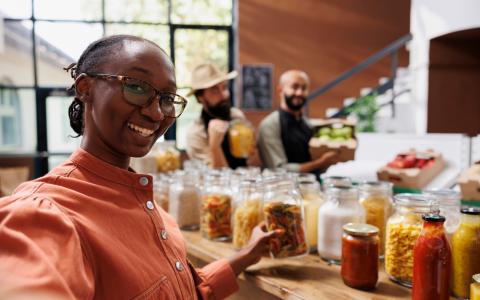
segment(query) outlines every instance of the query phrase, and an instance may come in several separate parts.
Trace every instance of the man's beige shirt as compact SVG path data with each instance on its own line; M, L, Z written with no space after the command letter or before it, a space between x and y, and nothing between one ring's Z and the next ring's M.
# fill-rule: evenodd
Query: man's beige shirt
M190 159L198 159L208 164L206 165L212 166L213 162L212 154L209 147L208 140L208 136L201 116L200 116L195 120L188 126L186 138L186 150L188 155ZM243 112L236 108L231 108L231 115L232 119L245 119Z

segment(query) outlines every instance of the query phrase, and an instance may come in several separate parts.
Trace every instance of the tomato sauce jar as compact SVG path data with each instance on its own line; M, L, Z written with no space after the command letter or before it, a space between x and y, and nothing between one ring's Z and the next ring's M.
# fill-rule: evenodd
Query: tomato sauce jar
M376 227L371 225L360 223L348 223L343 226L341 274L343 280L346 285L356 289L367 290L374 289L377 283L378 277L379 251L379 239L378 234L380 230Z

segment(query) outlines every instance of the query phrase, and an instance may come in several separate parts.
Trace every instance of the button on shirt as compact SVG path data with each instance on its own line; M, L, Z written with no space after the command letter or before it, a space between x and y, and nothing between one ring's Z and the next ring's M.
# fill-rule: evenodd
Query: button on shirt
M79 149L66 162L43 177L20 185L13 195L0 199L0 291L14 292L19 291L46 291L58 293L68 299L197 299L199 294L203 299L223 299L238 289L235 275L228 262L223 259L196 270L190 267L186 257L185 243L175 221L163 209L156 209L153 202L152 176L143 175L115 167Z

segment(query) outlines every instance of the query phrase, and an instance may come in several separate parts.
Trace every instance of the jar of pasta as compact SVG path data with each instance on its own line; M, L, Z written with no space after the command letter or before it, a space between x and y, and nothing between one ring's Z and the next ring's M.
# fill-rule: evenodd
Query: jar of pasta
M379 237L379 256L383 258L385 246L385 230L387 221L392 211L392 202L391 198L393 185L389 182L366 181L359 184L359 200L365 210L366 216L366 223L377 227L379 231L378 235Z
M252 151L255 144L255 134L253 128L248 121L244 120L237 119L230 122L230 125L228 131L228 137L230 148L231 153L233 157L240 158L248 158Z
M172 177L169 193L170 205L170 214L176 221L179 227L183 230L198 230L200 222L200 206L201 192L198 184L198 173L193 171L187 172L176 172Z
M254 180L243 180L240 184L238 193L235 199L233 218L233 244L236 249L240 249L247 245L254 227L258 225L263 220L262 199L263 195L260 183Z
M434 197L430 195L420 194L397 194L394 198L395 213L388 219L386 230L385 265L385 271L393 281L408 287L412 287L413 269L413 252L416 241L420 234L423 224L422 215L429 213L438 213L439 211Z
M451 240L451 237L457 228L460 222L461 212L460 214L461 204L461 196L459 192L454 190L446 189L433 189L429 190L426 190L425 193L436 197L439 207L441 215L445 216L446 220L444 224L445 232L447 239Z
M451 240L452 245L453 279L452 291L455 296L459 298L465 299L469 298L469 290L471 279L474 274L480 273L480 209L471 207L472 208L465 208L461 210L461 218L460 223Z
M151 151L152 155L155 157L157 166L157 171L162 173L171 172L180 169L181 165L180 152L176 149L175 145L175 141L164 141L155 144Z
M232 235L231 221L232 207L232 201L229 186L229 178L226 173L219 171L212 171L204 177L202 196L201 211L201 232L204 237L212 240L225 241L230 240Z
M315 251L317 247L318 210L323 203L323 195L321 191L320 185L313 174L305 174L307 175L300 174L297 178L299 189L302 196L305 216L306 230L307 241L311 251Z
M317 250L322 259L335 264L340 264L341 260L342 246L342 241L343 225L350 223L365 223L365 213L363 207L359 204L358 197L358 191L357 187L331 186L326 190L326 202L320 208L318 212L318 239Z
M263 207L268 231L281 230L284 232L278 237L270 239L270 252L273 258L293 257L307 254L308 250L305 233L305 227L301 195L294 181L282 177L272 177L265 184L264 206Z

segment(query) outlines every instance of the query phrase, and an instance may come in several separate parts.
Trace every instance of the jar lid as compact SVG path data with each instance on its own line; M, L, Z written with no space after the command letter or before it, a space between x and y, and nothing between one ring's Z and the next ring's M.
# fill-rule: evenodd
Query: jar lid
M460 210L462 214L475 215L480 215L480 208L474 207L465 207Z
M422 218L424 221L433 222L445 222L446 218L444 216L437 214L431 213L427 213L429 214L424 214L423 213Z
M477 283L480 283L480 273L478 274L476 274L472 276L473 281Z
M351 235L358 236L372 236L378 234L379 230L378 228L372 225L361 223L348 223L344 225L343 226L343 230L347 233Z

